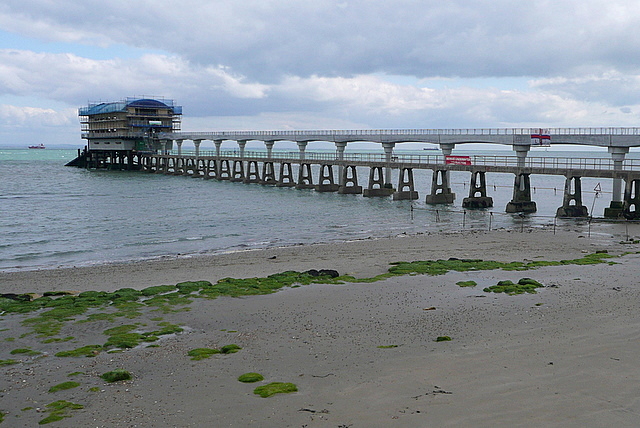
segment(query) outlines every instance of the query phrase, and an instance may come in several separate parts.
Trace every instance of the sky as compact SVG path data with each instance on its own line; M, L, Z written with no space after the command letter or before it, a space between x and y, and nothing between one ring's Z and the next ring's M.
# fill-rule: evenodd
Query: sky
M0 146L22 147L34 143L83 145L77 111L89 102L118 101L128 97L165 97L183 107L183 131L326 129L373 129L639 126L640 112L640 3L636 0L304 0L177 0L82 0L3 0L0 4Z

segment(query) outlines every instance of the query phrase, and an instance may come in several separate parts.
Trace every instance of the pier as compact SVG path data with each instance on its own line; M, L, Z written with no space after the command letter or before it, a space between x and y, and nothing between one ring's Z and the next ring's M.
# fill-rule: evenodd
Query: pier
M607 218L640 219L640 161L625 159L631 147L640 147L640 128L492 128L468 129L341 130L245 131L180 132L181 107L168 100L128 98L116 103L94 103L80 109L79 113L87 146L70 165L88 168L126 169L246 183L347 194L361 194L365 197L390 197L394 200L415 200L421 196L414 179L414 170L431 170L432 176L430 188L425 197L427 204L451 204L457 199L450 186L450 171L469 171L469 194L463 196L462 206L467 209L481 209L493 207L493 201L486 187L486 174L506 173L514 175L512 198L505 208L507 213L531 213L536 211L536 204L531 195L531 175L555 175L565 177L563 200L556 213L557 217L588 217L590 213L582 201L581 178L592 177L612 180L612 199L603 216ZM559 144L608 148L609 159L529 157L531 147ZM511 146L513 156L455 156L454 149L468 143ZM407 155L395 153L394 148L404 143L429 143L438 148L423 155ZM345 153L347 145L356 142L378 143L383 153ZM317 142L335 144L335 152L323 153L307 150L308 146ZM296 143L299 151L289 152L274 151L274 145L283 141ZM258 141L264 143L265 151L246 151L247 141ZM369 178L367 183L359 183L357 170L368 168ZM182 153L183 141L191 141L196 149L193 153ZM237 150L222 151L224 141L237 143ZM212 150L205 150L207 141L213 142Z

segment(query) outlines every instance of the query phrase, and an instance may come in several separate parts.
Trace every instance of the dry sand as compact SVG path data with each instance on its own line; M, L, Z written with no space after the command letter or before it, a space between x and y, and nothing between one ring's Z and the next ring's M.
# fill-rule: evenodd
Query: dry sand
M617 264L547 267L525 272L489 271L396 277L370 284L312 285L283 290L272 295L193 301L190 311L166 314L148 313L137 319L66 325L61 335L75 336L75 342L44 344L35 336L19 337L26 330L19 315L4 315L0 321L1 359L17 358L10 350L27 347L49 353L44 358L19 357L24 363L4 367L0 387L0 410L8 413L2 426L32 427L47 414L36 411L54 400L67 400L85 406L51 427L425 427L454 426L637 427L640 420L640 314L639 255L631 254L615 259ZM124 287L140 288L189 280L262 276L283 271L327 268L365 278L385 272L392 261L432 260L453 257L505 261L574 259L602 249L616 255L638 249L604 236L593 238L539 231L528 233L497 231L455 234L430 234L338 244L313 245L142 263L0 274L0 292L67 290L113 290ZM187 328L187 332L160 340L156 348L139 348L116 354L103 353L93 358L58 358L54 352L105 342L103 330L123 323L153 323L157 316ZM481 288L504 279L517 280L527 275L549 286L536 294L512 296L484 293ZM217 347L234 342L243 348L240 352L192 362L185 354L192 348ZM275 381L296 383L299 392L261 398L251 392L258 385ZM114 368L126 368L135 376L132 380L108 385L96 376ZM242 384L236 377L247 372L260 372L266 380L258 384ZM82 383L78 388L49 394L49 387L71 379ZM474 279L479 286L461 289L455 282ZM451 335L451 342L434 342L436 336ZM85 373L69 379L68 374L78 371Z

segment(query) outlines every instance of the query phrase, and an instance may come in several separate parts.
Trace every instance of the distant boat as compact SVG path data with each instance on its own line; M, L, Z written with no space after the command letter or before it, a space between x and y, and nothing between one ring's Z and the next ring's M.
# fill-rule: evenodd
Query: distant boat
M29 149L44 149L46 148L44 144L40 143L42 144L36 145L28 146Z

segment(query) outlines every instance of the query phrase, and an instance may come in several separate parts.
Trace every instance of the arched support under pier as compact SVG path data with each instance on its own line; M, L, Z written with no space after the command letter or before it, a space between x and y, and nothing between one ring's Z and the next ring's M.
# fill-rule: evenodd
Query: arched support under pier
M588 212L587 207L582 204L581 183L581 177L568 175L566 177L563 200L563 205L557 209L556 217L588 217Z
M516 213L518 212L527 213L537 212L537 207L535 202L531 200L531 193L530 178L528 173L520 173L515 176L514 183L512 200L506 205L506 213Z
M385 158L387 165L385 168L385 184L391 185L391 168L389 164L393 161L393 150L395 146L395 143L382 143L383 149L385 154Z
M626 182L624 194L623 209L622 213L625 218L629 220L636 220L640 219L640 180L636 179L629 179L631 180L626 180Z
M182 147L183 141L182 139L178 139L177 141L176 139L177 151L177 155L180 156L182 155Z
M469 196L463 199L462 208L477 209L488 208L493 206L493 198L487 196L485 171L472 171L471 178Z
M324 164L320 166L320 170L318 183L315 187L316 191L321 192L336 192L340 186L334 182L333 164Z
M348 165L342 168L340 183L340 186L338 190L339 194L362 194L362 186L358 186L358 181L356 167L355 165Z
M413 168L401 168L399 172L398 187L397 191L393 193L393 200L414 200L419 198L419 194L415 190L413 174Z
M260 173L258 163L259 162L255 160L251 160L247 162L247 168L246 175L242 183L248 184L253 183L261 183Z
M243 182L245 178L245 174L244 161L237 159L233 161L233 168L232 175L230 179L231 182Z
M292 187L296 186L293 174L292 166L290 162L282 162L280 165L280 172L278 182L276 185L278 187Z
M315 189L313 182L312 167L310 163L304 163L304 162L300 164L298 174L298 180L296 185L296 189Z
M449 204L454 202L455 198L455 193L452 192L449 186L449 177L448 170L434 170L432 177L431 194L426 196L426 203L431 204Z
M184 170L184 174L187 175L195 175L197 171L196 158L187 158L186 161Z
M262 173L262 180L259 184L268 185L274 185L278 182L276 178L274 162L270 161L263 162Z
M385 181L382 166L373 166L370 168L368 188L363 190L363 197L381 197L393 195L394 191L391 184L385 185Z

